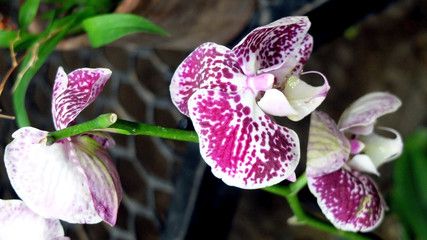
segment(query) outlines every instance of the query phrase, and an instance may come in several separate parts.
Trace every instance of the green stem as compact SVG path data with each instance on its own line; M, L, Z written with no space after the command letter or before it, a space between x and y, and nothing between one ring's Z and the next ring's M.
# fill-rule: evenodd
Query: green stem
M356 233L343 231L336 228L330 224L324 222L311 216L307 215L301 205L297 194L301 189L305 187L307 183L307 179L305 173L298 178L296 182L292 183L288 187L276 185L262 189L264 190L286 198L289 204L292 211L297 219L298 223L304 224L322 231L351 240L369 240L371 239Z
M185 141L192 142L198 142L198 136L194 131L190 131L170 128L161 127L138 122L132 122L124 120L119 119L105 131L123 134L128 135L146 135L153 136L175 140Z
M133 122L117 119L117 115L113 113L101 115L90 121L75 125L64 129L49 133L47 139L47 145L50 145L59 140L89 131L102 131L130 135L144 135L155 136L169 139L193 142L198 142L198 135L193 131L189 131L170 128L161 127L138 122Z
M117 121L117 115L113 113L109 113L107 114L103 114L92 120L79 124L71 126L64 129L49 133L47 137L47 145L50 145L59 140L79 134L99 129L103 129L107 128L113 124Z

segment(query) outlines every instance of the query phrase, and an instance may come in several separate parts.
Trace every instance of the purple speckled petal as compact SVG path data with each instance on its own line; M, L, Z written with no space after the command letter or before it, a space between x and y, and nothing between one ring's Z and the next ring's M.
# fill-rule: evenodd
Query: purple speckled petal
M7 172L12 185L18 195L27 205L31 209L38 214L46 218L56 218L73 223L97 223L103 220L97 213L94 207L90 189L86 179L81 169L77 167L76 162L70 160L69 152L73 147L72 143L67 140L63 140L50 146L46 146L46 137L48 132L43 131L30 127L26 127L18 130L11 136L15 139L6 147L4 159Z
M395 138L389 138L381 136L375 133L365 136L360 136L360 140L364 142L365 146L363 152L369 156L376 168L387 162L391 161L399 157L403 150L403 142L401 137L399 133L393 129L381 127L379 129L393 133L395 136Z
M122 195L122 189L118 172L108 153L105 148L102 147L98 141L87 135L79 135L72 139L73 147L69 152L70 160L76 163L87 180L87 183L92 196L93 205L99 216L106 222L112 226L114 225L117 219L117 214Z
M291 130L276 124L256 105L255 98L250 89L243 93L229 93L213 90L202 90L196 92L189 100L190 117L199 136L201 154L206 163L212 167L212 171L215 176L222 179L226 184L246 189L260 188L273 185L292 176L300 158L298 135Z
M341 116L338 124L340 131L347 131L356 134L362 134L366 135L372 133L372 125L375 123L376 119L383 115L396 111L401 105L401 101L395 96L391 94L384 92L375 92L364 95L360 98L350 105L344 112Z
M303 65L310 55L312 47L312 39L307 33L311 23L307 17L294 16L280 19L267 25L256 28L243 39L232 50L239 58L238 60L245 74L250 76L257 74L257 71L283 63L288 58L294 58L298 64L295 67L290 74L298 74L301 70Z
M204 43L189 55L180 65L175 72L170 85L170 89L172 101L183 114L188 115L188 107L187 100L199 89L215 89L226 92L234 92L246 85L245 81L246 77L241 71L236 58L229 48L213 43Z
M317 177L333 172L344 166L350 154L350 144L344 134L338 130L335 122L325 113L318 111L314 111L311 116L311 120L309 134L307 153L307 168L306 170L307 176Z
M52 98L52 114L55 127L58 130L65 128L76 118L79 113L95 100L102 90L105 84L111 75L111 71L109 69L101 68L92 69L88 68L84 68L78 69L72 72L67 76L62 67L59 67L55 80Z
M291 105L297 112L297 114L287 116L290 120L294 121L298 121L302 119L316 109L323 101L325 99L330 87L327 80L325 76L318 72L314 72L323 77L324 83L323 85L315 87L308 84L303 81L295 76L291 76L287 81L285 86L284 93L286 97ZM305 72L308 73L313 73L311 72Z
M53 239L60 239L64 240L69 238L64 236L64 231L59 220L57 219L48 219L44 218L30 210L21 200L0 200L0 239L5 240L28 239L38 240Z
M377 227L382 221L386 207L385 203L374 182L369 178L355 171L342 168L329 174L318 177L308 177L308 186L313 195L316 196L318 204L325 215L332 223L336 228L347 231L360 231L365 232L370 231Z

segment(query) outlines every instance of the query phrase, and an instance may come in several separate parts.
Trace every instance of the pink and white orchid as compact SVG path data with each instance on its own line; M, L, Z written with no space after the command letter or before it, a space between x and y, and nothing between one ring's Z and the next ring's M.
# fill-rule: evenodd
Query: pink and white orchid
M35 213L25 205L25 203L20 200L0 200L0 239L5 240L27 239L40 240L52 239L59 240L66 240L70 238L64 236L64 231L58 219L47 219L42 217Z
M374 125L378 117L395 111L400 107L401 103L397 97L388 93L376 92L365 95L357 100L342 114L338 125L325 113L316 111L312 113L307 154L307 167L306 171L309 190L316 196L318 204L325 215L338 229L349 231L371 231L381 223L387 207L374 181L360 172L374 173L379 175L376 169L382 164L398 157L402 153L403 145L400 135L394 130L386 128L381 128L394 134L396 138L385 138L374 133Z
M312 38L307 32L311 24L307 17L286 17L252 31L232 49L213 43L202 44L183 61L174 74L170 87L171 97L177 108L184 114L190 117L199 137L201 155L208 165L212 167L212 173L227 184L247 189L260 188L273 185L285 179L295 180L294 172L300 157L299 140L297 134L292 130L277 124L267 115L284 116L296 121L301 119L314 110L324 99L329 89L327 81L320 87L312 87L298 78L312 50Z
M4 159L9 178L14 189L18 195L32 211L45 218L60 219L72 223L96 223L104 221L111 225L115 224L122 191L118 173L106 149L114 144L113 140L108 134L99 132L91 132L70 137L59 141L49 146L45 145L48 132L31 127L23 127L11 135L15 139L6 147ZM76 70L67 75L61 66L57 73L53 90L52 111L55 128L59 130L70 126L79 113L95 100L111 75L111 70L100 68L94 69L84 68Z

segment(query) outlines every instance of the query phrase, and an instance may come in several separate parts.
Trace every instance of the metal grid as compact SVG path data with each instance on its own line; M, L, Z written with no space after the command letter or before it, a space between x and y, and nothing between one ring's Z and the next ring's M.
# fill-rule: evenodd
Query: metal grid
M161 58L162 52L143 48L121 49L115 47L99 49L81 49L77 51L63 52L54 52L29 86L27 108L33 126L44 130L53 130L53 126L50 113L50 101L55 73L58 66L63 66L67 73L79 67L103 67L110 68L113 74L99 97L95 102L78 117L77 122L88 120L107 112L116 112L120 118L171 127L175 127L182 116L171 103L168 91L169 80L173 71ZM124 190L123 198L119 211L116 227L110 227L106 224L88 225L71 225L64 223L67 235L75 239L158 239L166 221L167 210L174 192L174 184L182 162L182 156L186 149L186 144L147 136L125 136L114 135L116 146L110 149L110 153L116 162ZM9 136L13 128L12 123L2 120L2 136ZM2 192L2 198L9 198L14 194ZM2 145L7 144L7 139ZM7 191L12 191L9 186Z
M104 223L92 225L78 225L63 223L67 235L73 239L109 239L113 240L154 239L185 239L187 228L191 221L193 209L206 166L200 159L196 144L183 143L145 136L133 136L113 135L117 145L110 149L110 153L116 162L124 190L123 198L119 211L116 227L111 227ZM143 47L138 44L117 44L113 46L97 49L86 48L77 50L53 53L32 81L28 89L27 100L27 110L33 126L43 130L53 131L50 109L50 103L54 78L58 67L62 65L67 73L82 67L101 67L110 68L113 74L99 97L77 118L78 123L94 118L102 113L113 112L118 114L120 118L174 128L183 117L172 104L170 100L168 87L174 70L185 57L188 52L168 50L161 50ZM254 28L267 23L279 17L294 13L301 14L327 1L323 0L304 1L258 0L257 7L246 28L241 32L242 36ZM16 198L2 166L2 189L1 198ZM10 136L16 128L13 122L2 121L1 130L2 136ZM12 113L11 103L6 101L1 107ZM11 138L2 138L2 151ZM9 56L7 51L2 51L2 56ZM9 61L2 65L10 66ZM2 101L8 97L2 95ZM279 14L274 9L281 9ZM168 212L169 207L174 210ZM176 194L177 187L180 192Z

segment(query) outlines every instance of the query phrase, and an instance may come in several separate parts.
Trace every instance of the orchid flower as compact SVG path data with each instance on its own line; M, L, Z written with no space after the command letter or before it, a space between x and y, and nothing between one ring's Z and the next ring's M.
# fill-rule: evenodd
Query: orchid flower
M307 17L286 17L252 31L232 49L213 43L202 44L183 61L174 74L170 87L172 101L181 112L190 117L199 138L201 154L206 163L212 167L213 174L229 185L247 189L260 188L273 185L285 179L295 180L295 170L300 158L299 140L297 134L292 130L277 124L267 115L285 116L294 121L298 121L315 109L324 99L329 89L327 81L321 86L313 87L299 79L302 69L312 50L312 38L307 32L311 24Z
M338 229L349 231L371 231L381 223L387 207L374 181L361 172L375 173L379 175L376 169L381 165L396 158L401 154L403 147L402 139L397 131L387 128L381 128L394 134L396 138L388 138L377 135L374 131L374 124L379 116L396 111L401 104L400 99L388 93L376 92L364 96L357 100L342 114L338 125L325 113L316 111L312 113L307 155L307 167L306 171L309 190L316 196L318 204L325 215Z
M42 240L50 239L61 240L69 239L68 237L64 237L64 231L58 219L46 219L38 215L32 211L20 200L0 200L0 239L5 240L27 239Z
M18 195L32 211L45 218L60 219L72 223L96 223L104 221L111 225L115 224L122 191L118 173L106 149L114 144L113 140L108 134L94 131L78 135L61 140L49 146L45 145L48 132L31 127L23 127L12 134L14 140L6 147L4 159L9 178L14 189ZM111 75L111 70L100 68L94 69L84 68L76 70L67 75L61 66L57 72L53 90L52 105L52 112L55 128L59 130L70 126L79 113L95 100Z

